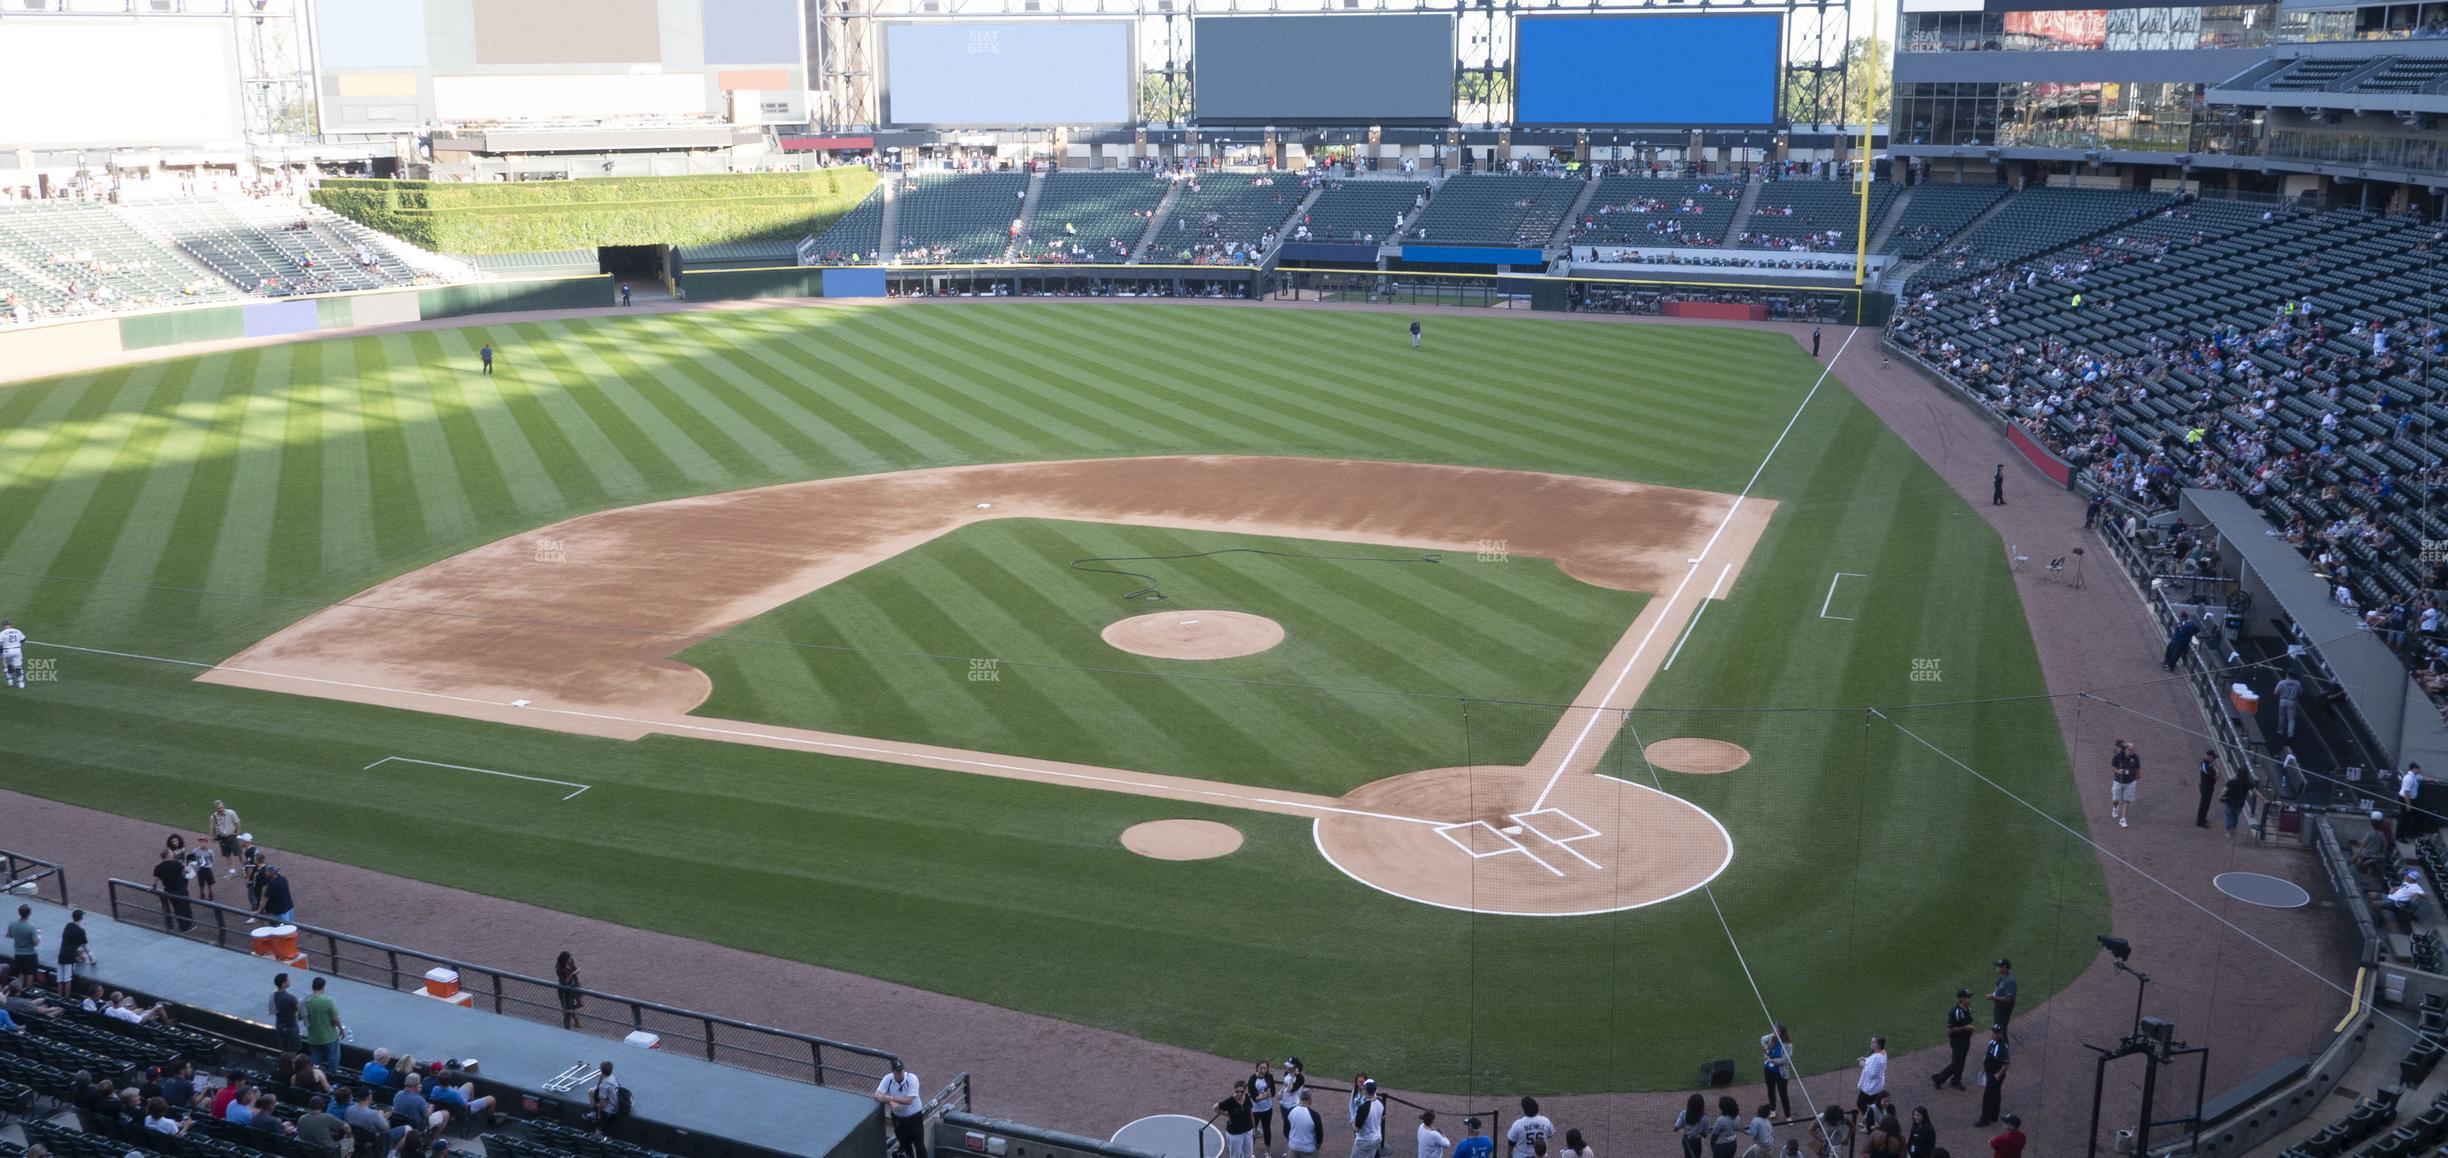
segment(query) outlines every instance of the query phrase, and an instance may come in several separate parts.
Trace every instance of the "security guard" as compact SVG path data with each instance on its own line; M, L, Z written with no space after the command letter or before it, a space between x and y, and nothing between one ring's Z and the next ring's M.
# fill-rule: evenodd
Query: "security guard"
M1974 1029L1971 1005L1973 994L1968 988L1959 988L1954 1005L1947 1011L1945 1031L1950 1052L1950 1064L1932 1076L1933 1088L1943 1088L1950 1085L1957 1090L1962 1090L1961 1077L1965 1067Z

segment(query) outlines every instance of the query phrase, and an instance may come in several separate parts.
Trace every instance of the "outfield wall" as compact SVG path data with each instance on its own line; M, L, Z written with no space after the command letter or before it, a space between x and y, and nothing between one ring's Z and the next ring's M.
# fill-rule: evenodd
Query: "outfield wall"
M84 369L120 359L125 354L196 344L394 325L483 313L595 308L616 304L616 285L611 275L594 275L239 302L223 306L173 308L153 312L0 328L0 381L17 381Z

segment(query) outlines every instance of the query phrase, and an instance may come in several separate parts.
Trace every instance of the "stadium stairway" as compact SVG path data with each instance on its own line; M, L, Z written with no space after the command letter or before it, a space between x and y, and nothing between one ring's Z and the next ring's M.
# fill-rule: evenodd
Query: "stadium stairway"
M877 252L880 260L887 255L897 255L900 233L898 229L900 181L895 177L889 176L877 183L881 193L881 220Z
M1547 249L1569 249L1571 230L1582 218L1595 196L1599 183L1596 178L1584 180L1583 186L1572 205L1547 241Z
M1902 220L1906 209L1913 198L1916 187L1908 185L1901 189L1885 217L1874 226L1874 232L1868 245L1868 251L1874 254L1884 252L1884 247L1892 234Z
M1030 176L1020 212L1021 229L1004 251L1003 261L1018 261L1017 247L1021 240L1033 235L1035 227L1035 215L1048 175L1043 172L1034 172Z
M1181 195L1182 182L1171 182L1151 215L1147 226L1129 258L1132 263L1146 262L1151 246L1161 237L1163 227L1169 219Z
M1722 241L1730 245L1745 232L1755 212L1765 183L1756 172L1746 182L1744 192Z

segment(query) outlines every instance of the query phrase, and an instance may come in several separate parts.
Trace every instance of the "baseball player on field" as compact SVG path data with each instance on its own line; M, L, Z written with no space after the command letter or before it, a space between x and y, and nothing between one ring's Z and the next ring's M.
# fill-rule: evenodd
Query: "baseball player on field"
M26 641L26 635L6 619L0 619L0 674L4 674L7 686L23 690L26 684L26 672L23 648Z

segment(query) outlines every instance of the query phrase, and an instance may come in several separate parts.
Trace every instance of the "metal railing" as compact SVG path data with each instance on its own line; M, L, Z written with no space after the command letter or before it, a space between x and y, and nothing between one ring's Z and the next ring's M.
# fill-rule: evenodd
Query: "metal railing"
M430 968L446 968L458 972L462 993L493 1012L618 1038L640 1029L658 1035L667 1049L678 1042L714 1062L845 1090L870 1091L887 1071L894 1056L890 1052L532 976L393 945L318 926L297 924L298 944L306 968L399 991L420 989ZM251 952L257 923L243 907L164 893L156 887L113 878L106 882L108 911L112 919L241 952Z
M0 849L0 870L5 872L5 892L11 896L29 896L41 899L52 899L63 906L69 904L64 869L59 864ZM57 898L43 898L46 882Z

